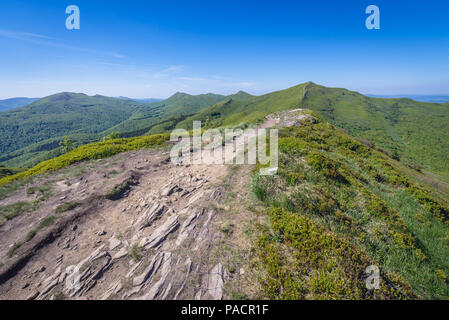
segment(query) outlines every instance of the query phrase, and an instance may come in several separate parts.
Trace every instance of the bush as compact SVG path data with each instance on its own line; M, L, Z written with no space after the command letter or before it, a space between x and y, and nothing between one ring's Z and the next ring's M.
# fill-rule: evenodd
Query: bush
M132 177L117 185L112 189L110 191L105 194L105 198L111 200L117 200L121 198L126 195L126 193L130 190L132 186L137 184L137 179L136 181L134 177Z
M137 243L132 246L131 251L129 254L131 257L135 262L139 262L141 260L142 256L142 252L144 248Z
M322 171L325 176L340 182L346 183L348 182L344 176L339 172L340 165L335 161L322 152L318 151L312 151L307 155L306 160L308 164L318 171Z
M372 298L371 293L366 289L364 280L360 279L366 267L372 263L364 252L356 248L352 244L319 226L308 217L304 215L299 215L276 207L270 210L270 217L274 231L282 235L283 243L273 241L271 237L264 235L259 238L258 244L259 256L266 272L262 282L266 296L270 299L364 299ZM403 295L384 282L375 293L376 298L399 298Z

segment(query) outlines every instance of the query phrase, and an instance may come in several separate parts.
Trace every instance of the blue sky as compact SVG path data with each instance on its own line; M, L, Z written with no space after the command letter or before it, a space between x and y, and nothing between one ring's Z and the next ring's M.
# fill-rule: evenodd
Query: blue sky
M241 90L256 94L260 94L289 87L307 81L374 94L449 94L449 1L416 0L360 1L356 0L336 1L236 1L232 0L186 1L121 1L47 0L25 1L0 1L0 99L18 96L39 97L63 91L68 91L117 96L165 98L179 90L193 94L212 92L226 94ZM372 3L380 8L381 30L366 30L365 25L365 8ZM70 4L78 5L81 13L81 30L67 30L65 8Z

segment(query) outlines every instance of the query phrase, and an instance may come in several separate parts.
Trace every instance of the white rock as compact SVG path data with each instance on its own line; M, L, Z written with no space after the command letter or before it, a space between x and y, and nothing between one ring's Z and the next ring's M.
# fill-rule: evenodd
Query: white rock
M109 241L109 250L113 250L120 246L121 245L121 241L116 238L111 238Z

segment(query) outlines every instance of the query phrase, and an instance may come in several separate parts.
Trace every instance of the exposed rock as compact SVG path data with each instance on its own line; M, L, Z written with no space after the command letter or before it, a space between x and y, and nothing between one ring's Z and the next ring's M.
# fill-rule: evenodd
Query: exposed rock
M58 278L56 278L45 287L43 288L41 293L39 297L44 297L48 292L49 294L50 290L54 288L58 283Z
M120 280L112 284L112 286L105 292L101 298L101 300L105 300L109 298L110 298L111 295L119 293L123 288L123 286Z
M190 260L189 256L185 262L186 267L186 271L185 275L184 280L178 291L176 293L173 299L176 300L180 294L181 294L184 289L190 274L192 263L191 258Z
M220 188L217 188L213 191L209 197L210 200L212 201L216 201L222 196L223 192L222 188L218 187Z
M190 205L194 203L200 199L204 194L204 192L200 192L202 191L198 192L189 200L188 205Z
M134 264L129 271L125 277L128 278L132 276L137 269L143 262L145 260L143 260L139 261L140 262Z
M58 264L62 263L63 257L62 253L61 256L60 254L57 258L56 256L56 263Z
M113 259L113 261L117 260L122 258L128 254L128 252L126 248L123 248L121 249L114 255L112 259Z
M38 291L33 291L31 294L26 297L26 300L33 300L37 298L39 296L40 292Z
M138 276L134 277L133 282L133 286L139 286L141 285L150 278L152 274L156 272L159 268L164 257L164 253L159 253L155 255L150 264L143 272L143 273Z
M59 278L61 274L61 267L58 267L52 275L44 280L43 284L42 284L44 288L41 291L39 297L39 299L44 299L49 292L56 286L57 286L59 282Z
M161 191L161 195L162 197L167 196L169 196L175 192L176 191L178 191L183 190L179 188L178 185L170 185L166 187Z
M144 228L149 226L158 218L163 214L166 209L166 208L163 204L155 203L152 207L140 216L136 223L137 227L138 225L138 230L142 230Z
M142 239L141 244L145 249L154 248L158 246L168 235L169 234L175 230L176 230L179 225L178 219L176 215L173 215L166 220L164 224L163 224L159 227L147 238Z
M184 166L177 168L172 164L162 165L156 171L152 163L139 173L141 183L130 192L127 198L122 198L114 203L105 201L103 194L107 187L102 175L105 170L117 170L125 172L136 169L133 153L126 153L125 160L110 160L103 168L87 167L82 179L90 183L73 183L65 193L71 201L78 201L84 204L81 210L70 212L66 215L76 214L63 229L55 235L54 241L45 244L27 264L19 275L26 278L15 279L12 283L18 286L10 289L5 286L6 298L17 296L22 298L31 293L34 299L58 298L60 294L69 299L118 299L122 298L163 299L223 298L224 270L228 268L217 264L214 250L223 236L217 228L211 226L214 215L223 212L205 208L208 201L218 201L224 192L219 180L226 175L224 167L217 169L212 166ZM108 175L108 183L115 184L122 178ZM48 267L37 274L31 274L33 269L43 265ZM59 201L60 193L50 200L52 207ZM51 276L46 272L60 266L63 271L58 270ZM132 249L136 251L137 264L130 256ZM60 248L71 249L77 248L77 252ZM137 244L144 248L132 247ZM118 237L119 230L123 236Z
M207 214L207 218L203 225L203 228L207 227L212 218L212 217L215 212L213 209L210 209Z
M98 279L102 276L106 269L110 266L111 258L107 251L103 250L105 246L103 245L93 252L85 259L78 263L75 269L82 273L74 276L78 279L79 283L72 288L66 288L66 293L71 297L84 295L96 285Z
M34 272L34 273L38 273L43 272L47 269L46 268L45 266L40 266L42 267L38 267Z
M215 300L221 300L223 297L223 289L224 281L226 277L226 272L225 272L221 263L218 263L218 264L214 266L212 270L210 271L208 281L208 294Z
M111 251L115 249L120 246L122 242L116 238L111 238L109 241L109 250L111 250Z
M163 263L161 267L160 276L159 280L154 284L146 294L139 298L139 299L148 300L152 300L159 294L164 291L163 286L171 270L172 254L169 252L164 252L163 255ZM167 294L171 287L169 284L166 288Z
M191 213L188 217L183 223L180 229L180 231L176 241L176 245L179 246L188 236L191 231L195 226L194 222L204 211L204 209L201 209L201 210Z

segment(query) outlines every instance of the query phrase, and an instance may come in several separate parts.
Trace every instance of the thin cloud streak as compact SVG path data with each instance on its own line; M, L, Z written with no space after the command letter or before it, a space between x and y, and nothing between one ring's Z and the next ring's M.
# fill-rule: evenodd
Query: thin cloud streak
M114 52L103 51L94 49L78 47L65 44L61 42L47 41L48 40L57 40L55 39L44 35L26 32L22 32L0 29L0 36L23 41L40 45L47 46L64 49L72 50L94 54L98 55L102 55L111 56L118 59L122 59L126 57L121 54Z
M2 29L0 29L0 35L10 38L22 40L24 40L24 37L38 38L43 39L55 39L44 35L34 33L24 32L20 32Z

